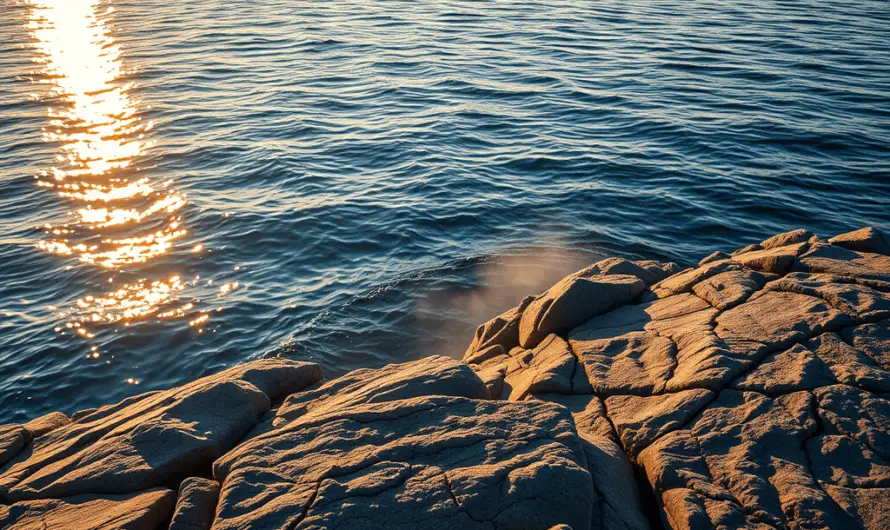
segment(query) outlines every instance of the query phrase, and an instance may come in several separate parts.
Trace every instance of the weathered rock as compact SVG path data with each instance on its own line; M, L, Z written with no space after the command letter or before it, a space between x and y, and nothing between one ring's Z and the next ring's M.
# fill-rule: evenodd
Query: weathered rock
M797 257L806 251L809 247L808 243L805 242L786 246L771 247L744 253L734 255L732 259L744 266L754 270L777 274L783 274L787 273L795 262Z
M630 261L623 258L607 258L596 263L571 275L572 277L594 279L599 276L610 275L627 275L637 277L648 286L652 285L679 271L679 266L672 262L666 264L654 261Z
M290 395L278 409L273 425L278 428L303 416L329 413L338 409L366 403L376 403L429 395L441 395L485 399L489 399L489 390L478 376L466 365L444 356L432 356L420 360L398 364L391 364L379 369L359 369L311 390Z
M565 340L552 333L532 350L527 350L518 359L522 365L521 369L508 373L504 378L501 395L502 399L521 400L530 395L540 393L572 394L572 379L576 368L577 360Z
M607 438L579 432L585 452L588 468L592 476L597 500L599 504L594 511L595 515L591 527L606 530L648 530L649 524L645 517L639 495L639 489L635 479L633 469L624 452L615 442Z
M213 522L219 497L220 487L219 483L213 480L191 477L181 483L172 520L169 526L169 530L209 530Z
M477 328L474 338L464 355L464 360L470 364L470 358L477 353L499 345L505 352L519 345L519 327L523 312L536 297L528 296L517 306L496 317Z
M30 432L22 425L18 424L0 425L0 467L17 455L31 439Z
M859 252L832 245L823 244L811 245L811 249L798 258L791 269L797 272L822 273L851 277L863 283L874 282L879 282L885 286L890 282L890 256L879 254Z
M856 317L859 322L873 322L890 317L890 293L881 292L866 285L859 284L854 278L831 274L792 273L779 280L770 283L766 286L766 290L793 292L823 299L834 308Z
M7 464L0 475L0 497L12 502L40 498L59 498L88 493L130 493L169 483L180 476L206 471L210 463L235 445L270 407L270 400L301 389L319 380L322 373L317 365L281 359L265 359L241 365L177 388L152 394L123 406L110 407L53 430L40 437L24 452Z
M617 437L607 416L605 406L600 398L592 394L582 395L548 394L538 394L532 398L556 403L567 408L571 413L578 432L589 436L604 437L617 441Z
M629 395L609 397L605 402L609 417L617 430L619 438L628 454L634 457L654 441L668 433L683 427L699 412L716 397L713 391L702 389L695 389L669 394L645 397Z
M337 409L333 414L307 416L245 442L214 463L214 475L223 485L214 530L251 527L286 528L412 528L416 529L547 528L564 523L577 530L589 529L595 500L592 479L585 467L585 455L567 411L558 405L538 402L491 402L448 397L424 397Z
M715 308L722 311L734 307L748 299L753 293L763 288L770 277L758 272L743 270L734 270L718 274L700 282L693 287L694 293Z
M644 282L635 276L619 275L608 275L589 278L567 277L539 297L526 308L520 322L519 343L525 348L533 348L550 333L564 333L593 317L629 303L646 288Z
M46 499L21 501L9 506L0 506L0 526L9 530L152 530L160 527L169 517L175 501L175 494L170 490L160 488L151 490L123 495L82 495L60 499Z
M695 269L689 269L674 275L652 286L651 290L655 297L660 298L691 292L695 285L711 277L724 272L732 270L740 270L740 265L732 260L725 260L707 263Z
M60 412L53 412L37 418L23 425L31 435L32 438L37 438L55 429L67 425L72 422L66 415Z
M867 355L885 370L890 371L890 320L843 329L843 336L847 342L863 353Z
M859 252L874 253L886 255L890 255L890 238L873 227L866 227L861 229L836 236L828 241L833 245L838 246Z
M770 249L795 245L807 242L815 235L805 229L797 229L791 231L776 235L769 238L760 243L760 247L763 249Z
M778 395L795 391L812 389L837 383L836 379L826 363L814 352L802 345L798 344L789 349L775 352L769 355L753 370L732 384L734 389L752 391L772 395Z
M731 259L732 257L731 255L725 252L720 251L716 251L701 260L698 265L700 267L710 263Z

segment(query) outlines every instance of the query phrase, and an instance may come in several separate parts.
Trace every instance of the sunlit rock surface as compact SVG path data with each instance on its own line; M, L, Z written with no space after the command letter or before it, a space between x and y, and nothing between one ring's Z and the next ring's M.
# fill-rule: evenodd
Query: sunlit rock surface
M826 241L804 230L790 231L737 251L717 251L692 269L612 258L587 267L479 327L462 361L439 356L353 372L325 382L317 365L280 358L253 361L173 389L134 396L119 403L66 416L55 412L24 424L0 426L0 526L6 528L223 530L244 528L642 530L652 528L881 529L890 521L890 248L886 234L867 227Z
M715 252L695 267L662 280L630 302L556 334L566 340L579 368L570 387L504 397L553 401L568 406L581 433L617 443L643 479L637 486L655 496L656 519L652 524L673 528L887 528L890 512L890 256L887 235L871 227L825 240L799 229L733 252ZM509 375L515 379L537 376L542 361L513 355ZM478 370L490 369L491 359L474 363L477 352L471 347L464 359ZM586 385L577 381L579 372L586 376L591 396L573 395Z

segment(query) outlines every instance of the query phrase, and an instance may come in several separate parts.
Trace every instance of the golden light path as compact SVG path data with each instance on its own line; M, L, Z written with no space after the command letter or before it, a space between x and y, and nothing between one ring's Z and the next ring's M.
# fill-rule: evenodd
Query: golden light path
M64 224L43 226L47 238L37 244L40 249L102 269L132 272L134 268L170 254L187 233L181 214L187 197L171 187L169 182L157 183L139 175L138 161L145 159L153 144L147 137L154 123L140 119L140 102L132 95L133 83L121 81L127 77L120 47L111 34L113 10L98 0L27 0L31 11L27 26L34 39L37 55L49 93L48 124L44 129L44 140L60 146L54 165L37 177L38 185L53 189L72 205L73 218ZM191 326L200 326L208 320L208 314L197 311L193 302L179 304L180 292L200 279L186 281L173 272L165 279L143 279L115 286L111 291L82 297L66 315L68 322L56 331L74 333L91 339L98 325L130 322L152 316L159 318L188 318ZM225 294L238 284L227 284ZM90 357L100 357L94 346ZM199 244L193 250L200 253L204 246Z

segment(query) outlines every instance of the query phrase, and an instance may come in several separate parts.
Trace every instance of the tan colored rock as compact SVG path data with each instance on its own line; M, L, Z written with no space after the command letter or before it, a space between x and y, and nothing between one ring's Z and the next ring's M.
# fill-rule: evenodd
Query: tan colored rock
M605 406L600 398L592 394L582 395L548 394L539 394L530 398L543 401L556 403L567 408L571 413L578 432L584 435L608 438L617 441L617 437L607 416Z
M740 265L732 260L725 260L707 263L695 269L689 269L674 275L652 286L651 290L657 298L664 298L670 296L691 292L695 285L713 276L727 271L740 269Z
M29 443L31 438L30 433L23 425L19 424L0 425L0 467L15 457Z
M431 356L420 360L397 364L391 364L378 369L362 369L353 371L337 379L325 383L317 388L290 395L278 409L273 425L277 428L302 417L330 413L338 409L366 403L378 403L428 395L458 396L479 399L489 399L489 390L479 377L465 364L443 356Z
M803 229L798 229L776 235L769 238L760 243L761 249L772 249L782 247L786 247L790 245L795 245L807 242L814 236L811 232Z
M831 274L853 278L862 283L879 282L885 286L890 282L890 256L872 253L858 252L837 246L824 244L812 245L808 252L799 257L791 269L797 272L820 273Z
M843 330L843 336L846 342L850 344L859 351L867 355L885 370L890 371L890 320L883 320L885 321L848 328Z
M824 332L836 331L855 323L855 319L849 315L833 308L820 299L794 293L764 291L753 296L748 302L721 314L716 320L716 334L734 350L747 354L756 361L760 360L766 353L787 348L795 343L808 340Z
M473 340L464 355L465 362L472 363L471 357L475 356L479 352L498 346L505 352L519 345L519 327L523 312L536 297L528 296L520 302L518 306L509 310L478 327Z
M859 252L872 253L890 255L890 239L883 233L872 227L866 227L861 229L836 236L828 241L833 245L838 246Z
M583 433L579 433L585 453L588 469L592 476L597 500L600 504L596 507L591 527L606 530L648 530L650 526L644 515L639 493L639 488L635 479L633 469L624 452L615 442L608 438Z
M745 267L758 271L776 274L783 274L787 273L795 262L798 256L804 253L809 247L808 243L805 242L786 246L772 247L734 255L733 259Z
M756 392L771 395L779 395L795 391L808 390L834 384L838 381L827 364L814 352L802 345L798 344L789 349L775 352L769 355L754 369L732 384L732 388Z
M30 449L5 466L0 475L0 496L8 502L41 498L59 498L88 493L109 494L130 493L169 483L185 475L206 472L211 462L236 445L270 407L270 400L304 388L322 378L318 365L281 359L265 359L241 365L171 390L150 394L125 406L101 409L68 425L54 429L34 441Z
M645 397L629 395L608 397L605 402L608 415L617 430L623 447L631 457L635 457L650 444L669 432L682 428L700 412L704 407L715 399L714 392L703 389L695 389L675 393Z
M529 305L524 312L520 324L519 342L523 348L532 348L551 333L564 333L593 317L629 303L646 288L644 282L635 276L619 275L594 276L590 279L569 276L554 286Z
M175 500L174 492L161 488L122 495L82 495L60 499L47 499L20 501L10 506L0 506L0 526L9 530L149 530L158 529L170 516Z
M882 292L857 282L855 278L832 274L793 273L766 285L767 290L799 293L822 299L833 307L839 310L856 317L859 322L873 322L884 319L890 318L890 293Z
M183 481L180 486L172 519L168 530L209 530L213 522L219 497L220 485L214 480L191 477Z
M702 267L707 264L719 261L728 260L732 258L730 254L721 251L715 251L715 252L702 259L697 266Z
M614 338L591 340L582 340L573 335L571 340L572 348L578 353L585 373L594 393L603 396L630 393L651 393L663 391L676 362L676 348L670 339L658 336L655 332L629 332Z
M693 288L694 293L699 297L705 300L713 307L721 311L732 308L748 299L753 293L763 288L770 277L755 271L741 270L734 270L725 272L711 277L697 284Z
M53 412L35 419L23 425L30 433L32 438L36 438L58 428L63 427L71 423L71 420L64 414L60 412Z
M502 399L521 400L532 394L545 393L572 394L572 378L576 368L577 360L565 340L552 333L532 350L527 350L519 359L523 368L507 374L504 378L501 395Z
M214 475L223 485L214 530L249 528L409 528L418 529L548 528L562 523L579 530L590 528L595 500L592 478L585 466L585 455L567 410L557 405L539 402L496 402L447 397L424 397L360 405L300 419L243 443L214 464Z

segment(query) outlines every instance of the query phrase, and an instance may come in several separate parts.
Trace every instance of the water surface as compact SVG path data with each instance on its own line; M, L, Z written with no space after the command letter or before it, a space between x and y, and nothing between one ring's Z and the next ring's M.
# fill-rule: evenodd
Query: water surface
M615 255L692 262L717 248L730 249L799 226L827 236L868 224L890 229L890 11L885 1L632 2L354 1L241 0L214 1L0 0L0 400L0 421L20 420L53 410L71 412L151 389L168 387L247 359L282 354L322 363L328 375L437 353L460 355L476 324L598 257Z

